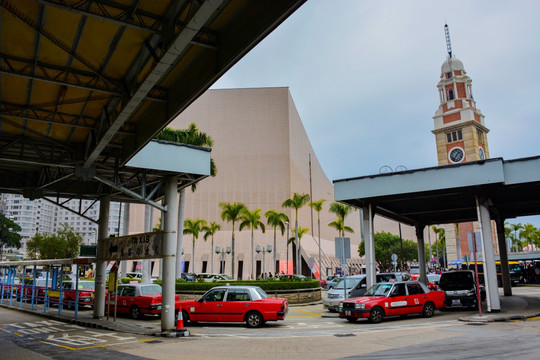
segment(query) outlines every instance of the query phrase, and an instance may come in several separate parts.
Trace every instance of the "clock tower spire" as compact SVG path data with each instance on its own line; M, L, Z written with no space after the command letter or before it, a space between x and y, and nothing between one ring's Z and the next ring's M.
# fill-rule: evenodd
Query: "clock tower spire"
M487 134L489 130L484 123L484 114L477 108L472 92L471 79L467 75L462 62L453 56L450 40L448 25L445 24L445 34L448 53L448 57L441 66L440 80L437 86L441 103L433 118L434 122L434 128L432 132L436 137L438 165L454 164L471 161L483 160L489 157L489 153L487 141Z

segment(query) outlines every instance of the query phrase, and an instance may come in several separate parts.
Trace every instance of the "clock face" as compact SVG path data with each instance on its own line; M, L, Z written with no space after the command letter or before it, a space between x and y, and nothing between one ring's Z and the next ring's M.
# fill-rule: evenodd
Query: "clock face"
M479 156L481 160L485 160L485 153L482 147L479 147Z
M456 147L452 149L449 154L449 160L453 163L459 163L463 161L464 157L464 153L463 149L459 147Z

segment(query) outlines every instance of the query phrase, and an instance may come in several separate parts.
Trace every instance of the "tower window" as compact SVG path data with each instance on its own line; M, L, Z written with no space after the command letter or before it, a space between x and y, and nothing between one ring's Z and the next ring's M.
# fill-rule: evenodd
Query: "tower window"
M447 136L447 142L449 143L462 140L463 139L462 134L462 130L458 130L446 134Z
M451 72L447 72L449 73L446 73L446 78L449 79L452 77L452 73Z
M454 98L454 94L453 90L449 90L448 92L448 96L449 100L453 100Z
M478 141L483 142L483 131L479 129L477 129Z

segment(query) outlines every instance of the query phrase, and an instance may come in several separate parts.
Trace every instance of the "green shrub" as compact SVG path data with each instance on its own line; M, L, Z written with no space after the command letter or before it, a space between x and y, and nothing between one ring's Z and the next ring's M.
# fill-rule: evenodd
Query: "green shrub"
M317 280L301 281L278 281L256 280L240 280L236 281L227 281L205 282L194 282L176 281L176 291L206 291L216 286L225 286L227 283L232 286L235 285L241 285L258 286L265 290L281 290L304 289L318 288L319 284Z
M120 279L120 283L125 284L130 283L132 281L138 281L136 282L141 283L141 279L132 278L128 278L124 277Z

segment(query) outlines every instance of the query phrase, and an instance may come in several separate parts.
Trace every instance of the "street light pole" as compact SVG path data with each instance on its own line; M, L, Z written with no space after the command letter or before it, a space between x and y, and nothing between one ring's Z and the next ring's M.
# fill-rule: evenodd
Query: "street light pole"
M287 274L289 274L289 254L288 250L289 232L289 222L286 222L287 228L286 248L286 252L287 268Z

